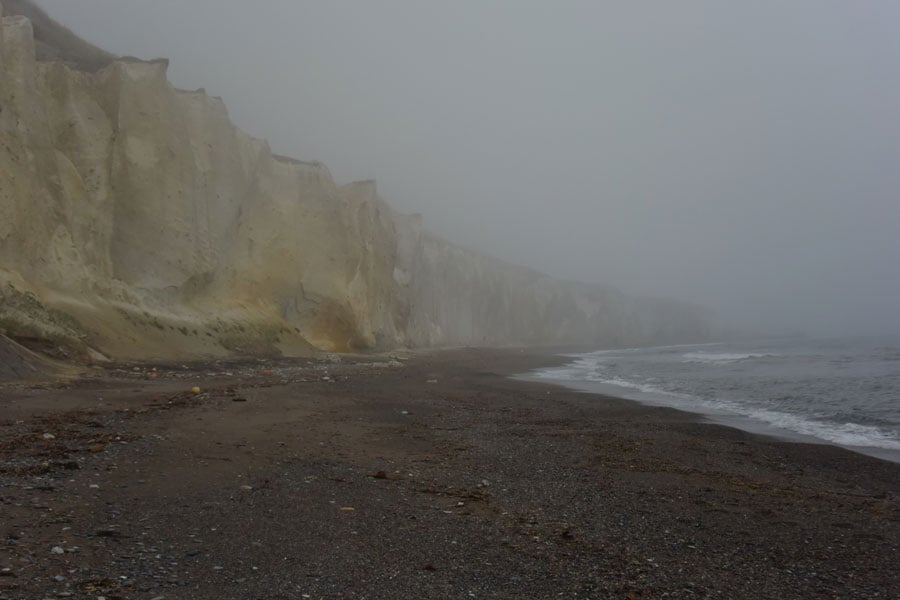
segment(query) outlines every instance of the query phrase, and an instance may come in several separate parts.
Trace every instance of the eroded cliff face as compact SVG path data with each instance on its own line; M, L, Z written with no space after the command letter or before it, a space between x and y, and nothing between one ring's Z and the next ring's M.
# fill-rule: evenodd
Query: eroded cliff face
M230 121L224 103L203 93L178 91L166 79L167 61L115 60L95 72L76 70L61 62L36 61L33 27L25 17L3 17L0 32L0 333L88 353L130 359L264 353L302 354L313 350L338 351L469 344L640 343L702 337L703 320L694 309L665 304L664 310L630 300L614 291L563 282L465 250L425 232L418 217L397 214L379 197L372 181L338 187L324 165L274 156L265 142L242 133ZM660 330L658 316L681 323L678 332Z

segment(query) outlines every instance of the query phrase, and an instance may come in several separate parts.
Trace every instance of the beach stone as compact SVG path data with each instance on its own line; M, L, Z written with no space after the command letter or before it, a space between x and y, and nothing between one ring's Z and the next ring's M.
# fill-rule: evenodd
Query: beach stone
M107 537L112 538L121 537L121 532L117 530L110 528L102 528L95 531L95 536L100 537Z

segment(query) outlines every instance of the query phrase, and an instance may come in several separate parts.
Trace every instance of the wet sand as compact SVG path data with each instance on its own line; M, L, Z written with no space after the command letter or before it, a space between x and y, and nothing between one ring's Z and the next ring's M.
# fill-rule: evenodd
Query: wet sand
M0 386L0 598L230 598L900 598L900 465L829 446L789 443L703 422L696 415L506 377L558 360L538 352L471 349L409 356L235 363L109 368L63 385Z

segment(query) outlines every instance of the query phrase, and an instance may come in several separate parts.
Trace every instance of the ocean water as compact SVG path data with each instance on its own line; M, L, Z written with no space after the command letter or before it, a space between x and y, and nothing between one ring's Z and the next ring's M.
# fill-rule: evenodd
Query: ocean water
M712 419L749 430L797 440L828 442L900 463L900 337L882 338L820 340L798 339L610 350L568 355L571 361L564 366L542 369L529 374L529 378L556 382L576 389L614 395L656 405L663 405L704 414Z

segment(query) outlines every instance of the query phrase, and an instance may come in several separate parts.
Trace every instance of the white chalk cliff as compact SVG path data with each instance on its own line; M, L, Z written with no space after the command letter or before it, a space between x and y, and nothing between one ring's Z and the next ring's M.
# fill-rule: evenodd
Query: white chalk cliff
M634 300L608 288L565 282L464 249L427 233L418 217L395 213L379 196L372 181L338 187L324 165L274 156L265 141L250 137L232 125L221 99L175 89L166 78L167 62L117 58L94 72L73 68L61 60L37 60L33 24L24 16L3 16L0 31L0 333L49 347L125 359L358 350L424 346L582 343L633 344L702 338L705 324L699 310L675 303Z

